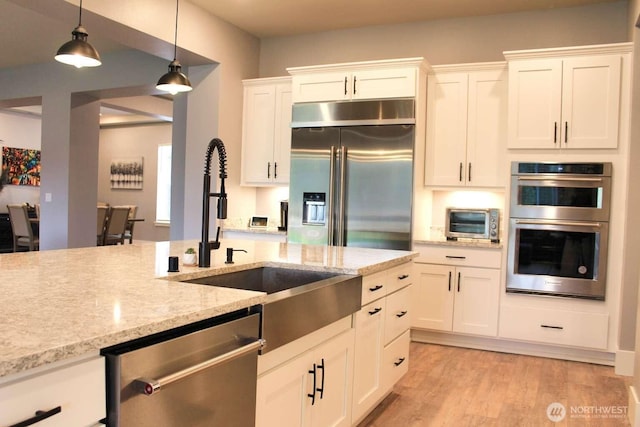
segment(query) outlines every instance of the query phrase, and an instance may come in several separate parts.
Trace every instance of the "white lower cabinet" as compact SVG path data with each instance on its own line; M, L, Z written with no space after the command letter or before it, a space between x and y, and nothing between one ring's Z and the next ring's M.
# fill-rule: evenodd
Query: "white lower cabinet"
M370 410L384 394L384 390L382 382L382 362L384 346L385 316L385 297L369 304L361 309L355 316L355 325L356 333L355 352L357 359L354 368L353 405L352 416L354 420L359 419Z
M363 277L361 302L362 308L351 317L345 318L273 351L259 357L257 389L256 427L290 427L311 426L324 427L355 426L389 393L394 385L407 371L409 362L410 292L413 275L413 263L409 262L395 267L368 275Z
M411 262L384 272L365 277L363 281L363 300L369 301L354 317L355 333L355 347L354 378L352 406L352 425L357 425L391 389L407 370L409 361L409 338L410 318L409 309L411 284L413 280L413 267Z
M498 322L500 287L500 251L491 249L487 250L470 249L466 250L458 248L452 249L434 248L425 250L425 255L419 258L415 266L416 274L411 296L411 328L439 330L486 336L496 336L498 331ZM435 262L441 259L457 265L423 263L419 261Z
M404 333L385 346L383 353L382 370L382 376L383 388L389 390L408 372L409 358L410 332L408 329Z
M534 307L503 305L501 309L500 336L505 338L571 346L599 349L607 349L609 321L609 315L605 313L596 313L573 310L549 309Z
M432 329L480 335L497 336L500 275L500 270L465 267L455 267L443 265L417 264L417 285L414 289L412 300L412 326L417 328Z
M316 426L321 427L336 426L351 426L351 402L353 367L354 329L349 329L320 345L306 352L259 377L257 384L256 426L272 427L301 426Z
M32 424L43 427L92 426L105 417L106 413L105 392L105 366L103 357L96 356L92 359L44 371L0 385L0 425L5 426L17 424L34 418L39 411L52 414L48 418Z

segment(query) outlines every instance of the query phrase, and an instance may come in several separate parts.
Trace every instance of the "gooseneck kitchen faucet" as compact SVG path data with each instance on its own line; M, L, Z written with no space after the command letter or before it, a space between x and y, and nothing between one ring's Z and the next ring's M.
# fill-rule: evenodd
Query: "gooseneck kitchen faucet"
M227 195L225 189L225 179L227 178L226 165L226 151L223 142L218 138L214 138L209 143L205 160L203 187L202 233L201 240L199 243L199 254L198 267L210 267L211 250L218 249L220 246L219 237L220 227L217 228L216 241L210 242L209 237L210 197L217 197L217 219L226 219L227 215ZM210 193L211 180L210 169L214 149L218 150L219 165L220 190L216 193Z

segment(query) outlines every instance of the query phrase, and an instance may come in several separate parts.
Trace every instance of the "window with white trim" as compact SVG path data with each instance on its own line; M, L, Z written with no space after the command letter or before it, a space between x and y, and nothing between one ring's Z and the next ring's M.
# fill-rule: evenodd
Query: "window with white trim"
M161 144L158 147L157 175L156 219L156 223L169 224L170 222L171 188L171 164L172 148L171 144Z

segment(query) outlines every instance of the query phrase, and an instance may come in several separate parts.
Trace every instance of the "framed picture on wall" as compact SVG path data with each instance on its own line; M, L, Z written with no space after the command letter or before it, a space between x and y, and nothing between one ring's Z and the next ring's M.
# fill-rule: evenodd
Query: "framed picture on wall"
M2 147L2 172L1 176L3 180L2 184L15 185L40 186L41 156L41 150L5 147Z
M111 161L110 172L110 181L111 189L126 189L141 190L143 183L143 157L137 158L115 159Z

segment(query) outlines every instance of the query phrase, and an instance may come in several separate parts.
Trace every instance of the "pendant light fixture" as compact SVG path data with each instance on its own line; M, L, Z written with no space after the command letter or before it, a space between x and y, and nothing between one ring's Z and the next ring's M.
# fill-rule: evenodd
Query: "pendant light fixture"
M81 23L82 17L82 0L80 0L79 17L79 23L72 33L72 40L66 43L59 48L55 57L57 61L74 66L78 68L87 67L95 67L101 65L101 60L97 51L87 40L88 34Z
M177 43L178 21L178 8L179 0L176 0L176 18L175 27L174 50L174 59L168 66L169 71L160 78L156 86L157 89L168 92L174 95L180 92L187 92L193 90L190 82L186 75L181 72L181 63L176 59L177 53Z

